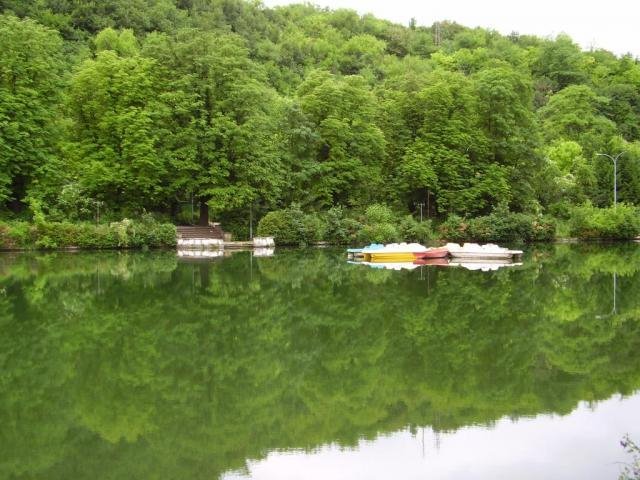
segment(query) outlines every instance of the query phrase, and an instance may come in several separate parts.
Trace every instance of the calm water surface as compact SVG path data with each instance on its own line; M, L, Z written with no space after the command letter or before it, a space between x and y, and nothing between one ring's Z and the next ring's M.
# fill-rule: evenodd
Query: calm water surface
M628 458L618 443L626 432L640 442L640 245L566 246L528 249L522 265L488 272L431 266L397 272L346 264L341 250L279 250L274 257L258 258L246 252L206 262L179 259L174 252L144 253L0 254L0 479L411 479L528 478L563 479L616 478Z

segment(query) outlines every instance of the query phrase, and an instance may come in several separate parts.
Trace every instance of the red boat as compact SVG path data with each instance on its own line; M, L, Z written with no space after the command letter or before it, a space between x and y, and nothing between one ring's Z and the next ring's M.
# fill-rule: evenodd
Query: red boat
M419 259L428 259L445 258L449 255L449 251L447 247L430 248L424 252L417 253L416 256Z

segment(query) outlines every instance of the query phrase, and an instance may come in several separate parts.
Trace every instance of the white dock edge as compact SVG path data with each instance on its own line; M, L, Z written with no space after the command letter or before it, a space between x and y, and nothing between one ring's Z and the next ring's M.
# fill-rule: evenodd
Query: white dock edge
M254 237L253 240L253 246L256 247L261 248L265 248L274 247L275 245L274 238L272 237Z
M184 239L177 239L177 247L180 249L214 249L212 248L223 249L224 247L224 241L221 239L201 238Z

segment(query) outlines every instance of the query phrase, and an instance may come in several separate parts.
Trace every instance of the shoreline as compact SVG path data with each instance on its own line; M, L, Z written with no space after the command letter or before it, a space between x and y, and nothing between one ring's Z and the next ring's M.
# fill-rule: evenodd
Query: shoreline
M159 251L165 250L184 251L213 251L236 250L258 250L266 247L256 245L250 240L245 240L241 241L231 241L225 242L205 248L180 248L176 245L130 247L125 246L119 247L110 247L100 248L92 247L70 246L51 248L25 247L0 248L0 253L58 252L66 252L70 253L83 252L99 252L106 251L110 252L131 251L148 251L152 250ZM619 243L640 243L640 237L629 239L608 239L604 238L594 239L585 239L574 237L562 237L547 241L524 243L520 244L525 245L562 244L596 244ZM340 247L344 247L348 245L344 244L334 244L330 242L322 241L313 243L308 246L317 248ZM274 245L283 248L298 247L295 245ZM482 243L492 243L490 242L479 242L470 240L467 242ZM440 240L440 242L446 242L446 240Z

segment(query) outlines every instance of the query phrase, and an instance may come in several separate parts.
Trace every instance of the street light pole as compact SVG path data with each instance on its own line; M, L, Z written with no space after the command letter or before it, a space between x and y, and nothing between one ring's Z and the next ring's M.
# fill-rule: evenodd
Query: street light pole
M616 208L617 200L617 161L620 156L624 153L624 151L619 153L614 157L608 154L602 153L596 153L596 156L605 156L612 160L614 165L614 209Z
M415 205L419 207L420 211L420 222L424 221L423 220L423 212L424 202L416 202Z

